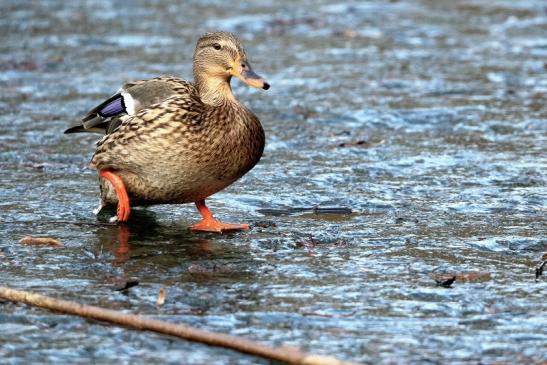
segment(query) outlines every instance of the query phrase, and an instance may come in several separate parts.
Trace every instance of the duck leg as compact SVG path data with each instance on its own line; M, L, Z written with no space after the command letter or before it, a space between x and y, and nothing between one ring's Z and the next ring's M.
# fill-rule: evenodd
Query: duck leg
M114 188L116 195L118 199L117 212L117 218L118 222L125 222L129 219L130 211L130 207L128 195L123 182L121 178L110 170L108 169L104 169L99 171L99 175L107 180L111 183Z
M195 202L196 206L203 218L200 222L191 226L191 231L201 231L222 233L224 232L231 231L248 230L250 225L244 224L230 224L222 223L215 219L214 219L213 215L206 205L204 200L200 200Z

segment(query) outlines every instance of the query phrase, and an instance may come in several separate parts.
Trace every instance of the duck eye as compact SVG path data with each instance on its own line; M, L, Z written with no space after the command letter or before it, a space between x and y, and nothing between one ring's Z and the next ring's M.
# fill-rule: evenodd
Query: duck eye
M222 48L220 44L219 43L215 43L211 46L216 50L220 50Z

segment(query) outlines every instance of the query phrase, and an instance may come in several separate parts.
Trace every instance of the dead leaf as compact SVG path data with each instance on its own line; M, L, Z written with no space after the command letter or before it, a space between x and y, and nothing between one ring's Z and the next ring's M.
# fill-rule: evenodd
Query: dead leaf
M491 274L488 272L480 272L433 272L428 275L440 286L446 287L450 287L455 281L468 282L478 282L487 281L491 279Z
M200 315L205 314L207 311L207 309L203 308L191 308L190 311L191 314Z
M134 278L129 279L121 278L116 278L114 281L114 290L117 291L123 291L127 290L132 287L139 285L139 283L138 279Z
M491 273L487 272L464 272L460 273L455 273L456 280L460 281L469 282L476 282L487 281L491 279Z
M446 288L450 288L453 283L455 282L456 278L456 276L451 274L442 274L432 273L434 274L430 274L430 277L436 281L437 286L441 286Z
M63 245L60 241L54 238L50 237L38 237L26 236L19 240L19 243L31 245L42 245L56 247L62 247Z
M166 295L166 291L164 288L160 288L159 291L157 300L156 304L159 306L163 305L165 303Z
M359 141L339 143L338 147L357 147L368 148L380 145L384 143L386 141L382 140L375 142L371 142L364 140L357 140Z

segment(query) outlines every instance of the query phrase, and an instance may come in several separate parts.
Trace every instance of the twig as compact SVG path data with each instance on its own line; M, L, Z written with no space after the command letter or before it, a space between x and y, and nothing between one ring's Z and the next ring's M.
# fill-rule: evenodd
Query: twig
M273 348L248 340L219 333L205 331L181 324L174 324L164 321L146 318L140 316L94 306L83 305L78 303L54 298L26 291L22 291L0 286L0 298L6 299L52 310L116 324L136 329L151 331L213 346L218 346L253 355L290 364L307 365L351 365L351 363L342 361L330 356L315 355L302 353L296 349L286 348Z
M343 207L321 207L315 206L313 207L292 207L277 209L263 208L265 209L258 209L257 211L262 214L267 215L279 216L280 215L289 215L299 213L329 214L350 214L353 212L351 208Z
M537 282L542 275L544 270L544 268L547 264L547 260L544 260L542 264L537 267L536 266L535 273L535 281Z

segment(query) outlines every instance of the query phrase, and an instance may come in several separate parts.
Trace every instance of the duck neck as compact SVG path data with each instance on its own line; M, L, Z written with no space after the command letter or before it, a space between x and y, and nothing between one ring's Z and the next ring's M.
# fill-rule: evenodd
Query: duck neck
M237 102L232 92L230 81L231 77L205 75L204 73L194 72L194 80L201 99L204 103L213 106L220 106L230 102Z

